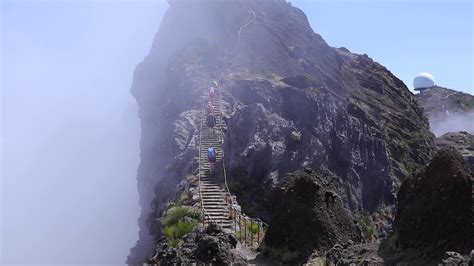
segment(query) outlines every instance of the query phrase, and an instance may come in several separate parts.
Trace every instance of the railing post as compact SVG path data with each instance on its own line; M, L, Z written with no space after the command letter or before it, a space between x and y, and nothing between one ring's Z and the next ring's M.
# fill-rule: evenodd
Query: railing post
M242 234L243 234L241 222L241 215L239 215L239 230L240 228L239 240L242 241Z
M260 234L260 225L261 225L259 221L257 224L258 225L257 230L257 247L258 249L258 245L260 244L260 238L259 240Z
M253 249L253 221L251 218L250 223L250 241L251 249Z
M244 241L246 244L247 240L247 228L246 223L247 219L248 218L244 217L244 224L245 234Z

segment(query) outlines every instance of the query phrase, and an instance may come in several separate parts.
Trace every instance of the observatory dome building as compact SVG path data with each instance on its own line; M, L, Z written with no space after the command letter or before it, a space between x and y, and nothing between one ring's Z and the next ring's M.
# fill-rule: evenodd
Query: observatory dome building
M416 90L421 92L424 90L435 86L435 80L433 76L429 73L421 73L415 76L413 83L415 91Z

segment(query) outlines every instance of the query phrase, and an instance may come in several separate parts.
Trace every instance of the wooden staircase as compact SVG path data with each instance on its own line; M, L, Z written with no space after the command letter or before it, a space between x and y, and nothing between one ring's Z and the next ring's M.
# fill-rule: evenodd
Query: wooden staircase
M232 229L233 221L230 216L230 207L227 200L227 193L223 185L224 181L223 170L223 156L222 145L223 135L221 130L222 124L220 105L220 94L212 101L214 108L214 114L216 123L212 134L206 123L206 118L207 114L205 108L207 104L209 97L205 97L201 117L200 148L199 161L199 184L202 208L203 210L203 219L205 223L215 223L221 225L223 228ZM212 174L207 158L207 152L209 147L214 147L217 153L215 168Z

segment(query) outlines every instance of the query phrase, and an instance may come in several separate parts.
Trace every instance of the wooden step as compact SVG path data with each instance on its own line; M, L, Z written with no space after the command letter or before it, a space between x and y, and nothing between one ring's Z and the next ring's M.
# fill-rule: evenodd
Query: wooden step
M211 213L207 212L207 209L206 211L208 215L206 215L206 217L210 217L211 218L214 220L229 220L229 216L228 215L218 214Z
M208 201L225 200L225 198L224 194L210 194L216 192L205 192L207 193L202 193L203 200Z
M228 204L224 203L226 202L222 200L215 200L207 201L203 200L202 204L204 208L211 207L218 207L216 206L222 207L226 207L227 210L228 208Z
M203 207L206 209L215 209L224 210L228 210L229 205L223 202L203 202Z
M202 205L205 208L212 207L210 208L221 207L225 207L225 209L228 209L228 204L224 203L226 202L222 200L217 200L207 201L203 200Z

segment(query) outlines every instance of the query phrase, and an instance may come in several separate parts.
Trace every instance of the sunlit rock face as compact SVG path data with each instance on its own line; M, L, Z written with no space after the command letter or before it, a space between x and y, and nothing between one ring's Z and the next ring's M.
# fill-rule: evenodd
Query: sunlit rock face
M453 132L447 133L436 139L435 142L437 148L440 149L451 147L457 150L470 164L474 170L474 135L467 133L469 132L462 131L460 132Z
M474 96L470 94L454 90L439 86L435 86L425 90L416 96L417 99L422 106L425 114L429 120L431 129L437 137L449 132L465 131L471 134L474 134Z
M144 262L150 257L160 234L160 225L156 219L167 201L174 198L176 184L197 168L199 115L202 105L201 96L212 78L220 80L226 128L224 148L226 165L234 190L247 213L269 220L273 214L268 206L269 192L288 173L305 168L332 177L327 181L336 184L334 193L338 194L346 209L370 212L385 204L394 204L396 191L401 181L428 162L431 155L433 138L422 110L405 85L388 70L367 56L350 53L347 49L337 49L330 46L312 30L303 12L282 0L249 0L211 1L173 0L165 16L149 55L136 68L132 91L140 107L141 130L141 161L137 179L142 211L139 221L140 237L129 258L128 262Z

